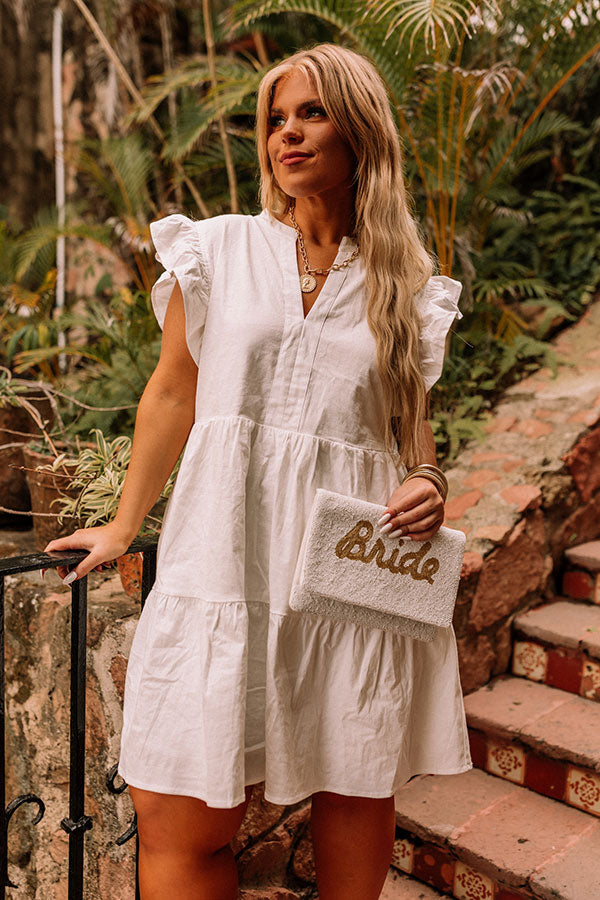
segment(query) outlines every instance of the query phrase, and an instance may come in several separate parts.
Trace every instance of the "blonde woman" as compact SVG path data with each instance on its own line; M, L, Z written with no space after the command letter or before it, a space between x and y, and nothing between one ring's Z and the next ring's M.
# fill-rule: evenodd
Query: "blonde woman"
M377 900L384 884L394 842L394 796L417 773L459 773L471 768L453 629L443 629L431 644L373 628L291 611L288 601L295 564L313 496L321 487L388 506L380 525L387 534L421 541L433 537L443 521L445 492L427 419L428 392L442 371L445 335L458 312L459 282L435 274L407 204L399 142L384 85L371 63L354 52L326 44L295 54L268 72L260 86L256 115L263 211L258 215L224 215L200 222L175 214L151 224L152 236L165 271L151 291L163 336L160 360L139 403L131 461L117 515L108 526L79 530L45 549L88 548L91 552L70 577L80 577L123 552L136 535L185 445L180 471L166 510L158 548L157 576L137 626L128 664L119 772L128 783L139 821L141 900L235 900L239 881L230 843L244 816L255 783L265 781L265 799L283 806L311 797L312 834L320 900ZM409 468L428 463L421 476L402 482Z

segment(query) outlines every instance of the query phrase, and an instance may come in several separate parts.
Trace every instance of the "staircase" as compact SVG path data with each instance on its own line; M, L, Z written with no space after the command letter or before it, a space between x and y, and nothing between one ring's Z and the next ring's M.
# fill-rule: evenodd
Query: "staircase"
M396 838L393 863L380 900L433 900L447 895L462 900L600 900L600 540L566 550L561 597L515 617L513 624L512 674L499 676L484 687L464 697L474 769L458 776L419 776L404 787L398 799Z

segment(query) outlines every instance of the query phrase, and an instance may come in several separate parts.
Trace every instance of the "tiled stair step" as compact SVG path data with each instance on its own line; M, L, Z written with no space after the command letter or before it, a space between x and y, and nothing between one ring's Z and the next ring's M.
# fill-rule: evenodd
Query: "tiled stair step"
M513 642L512 673L600 702L600 607L564 600L559 600L531 610L516 617L513 624Z
M444 896L433 888L419 881L417 881L392 866L388 873L385 884L380 895L379 900L444 900Z
M567 568L563 574L562 585L562 593L577 600L587 600L600 605L600 540L595 540L565 550L565 557Z
M473 763L478 768L596 816L600 816L600 705L561 690L520 678L502 676L464 698Z
M420 777L409 782L396 796L396 839L393 864L408 874L459 900L596 900L600 899L600 821L577 810L480 771L474 769L460 775Z

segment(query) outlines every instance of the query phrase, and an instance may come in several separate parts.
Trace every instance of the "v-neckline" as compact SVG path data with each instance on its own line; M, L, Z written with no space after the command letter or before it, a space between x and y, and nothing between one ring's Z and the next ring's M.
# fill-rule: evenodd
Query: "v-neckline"
M298 310L303 324L316 318L327 297L331 294L330 301L334 300L345 277L347 269L335 270L328 273L318 295L306 314L304 312L303 295L300 284L300 275L296 250L297 240L297 234L295 229L276 218L266 208L261 213L280 233L287 241L287 249L291 250L290 270L294 275L294 281L290 281L290 289L295 282L294 310ZM341 240L333 264L339 263L346 256L351 254L357 245L350 236L344 235ZM317 311L313 314L314 307L318 307Z

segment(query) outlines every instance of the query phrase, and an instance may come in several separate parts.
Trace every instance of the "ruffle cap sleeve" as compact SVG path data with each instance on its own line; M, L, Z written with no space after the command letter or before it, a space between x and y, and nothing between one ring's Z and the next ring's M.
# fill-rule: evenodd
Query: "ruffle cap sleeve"
M200 226L204 223L194 221L181 214L174 214L150 223L151 236L156 250L156 259L166 269L151 288L151 301L159 326L163 329L167 307L175 282L179 282L184 301L187 348L198 366L210 291L210 273L208 259L200 236Z
M427 392L441 376L444 361L446 336L453 320L463 318L458 306L458 299L462 290L462 283L447 276L438 275L430 277L425 286L416 299L422 322L420 337L420 360Z

